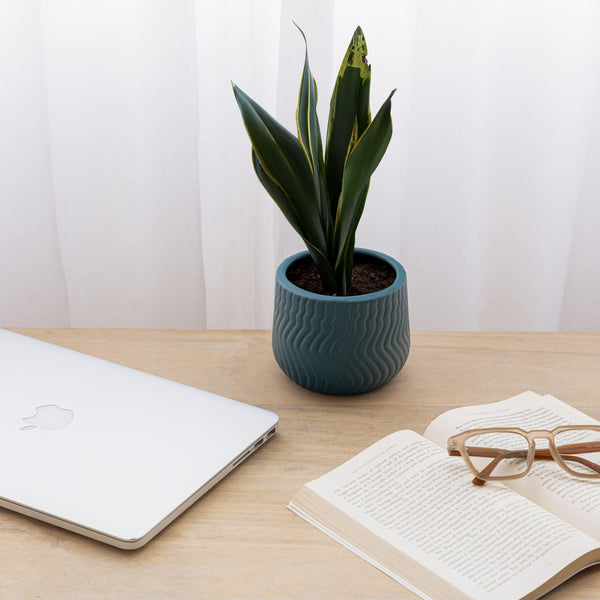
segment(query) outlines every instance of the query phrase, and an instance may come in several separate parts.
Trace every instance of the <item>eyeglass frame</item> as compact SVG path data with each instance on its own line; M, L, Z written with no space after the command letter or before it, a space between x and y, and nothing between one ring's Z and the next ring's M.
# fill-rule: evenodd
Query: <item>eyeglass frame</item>
M487 481L499 481L517 479L525 476L530 472L534 459L553 460L564 470L571 475L591 479L600 478L600 466L586 461L580 457L570 457L577 461L598 472L596 473L581 473L573 470L565 463L554 442L556 434L571 430L588 430L600 432L600 425L562 425L551 430L541 429L526 431L517 427L479 428L467 430L449 437L447 447L450 456L460 456L474 476L473 485L483 485ZM502 460L506 459L506 451L502 456L494 455L490 457L500 460L493 460L480 471L473 464L465 446L465 442L468 438L485 433L512 433L519 434L528 441L526 468L523 472L511 475L494 476L490 474ZM596 442L590 442L566 445L560 448L572 448L592 445L597 446L597 450L588 449L588 452L595 451L600 452L600 440ZM548 442L548 449L536 449L535 439L545 438ZM526 451L523 449L509 452L522 454ZM494 451L493 447L486 450ZM580 451L584 449L576 448ZM489 470L489 474L484 472Z

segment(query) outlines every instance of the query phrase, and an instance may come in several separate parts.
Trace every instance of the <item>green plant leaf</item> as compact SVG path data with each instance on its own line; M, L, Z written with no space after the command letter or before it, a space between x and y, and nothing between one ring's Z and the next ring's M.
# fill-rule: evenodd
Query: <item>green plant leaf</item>
M254 155L253 162L259 164L261 168L259 178L267 190L286 215L294 214L292 225L296 229L301 224L303 238L326 255L327 251L327 244L320 217L314 186L313 173L302 146L297 138L281 125L262 108L233 83L234 93L248 134L250 138ZM275 188L280 189L280 193L274 193ZM287 198L288 202L284 203L282 198Z
M302 215L298 212L297 208L290 198L285 192L268 174L263 168L254 149L252 149L252 161L255 172L259 180L265 189L275 202L285 217L300 236L304 239L308 237L302 221Z
M392 135L391 106L391 100L394 90L384 103L370 125L359 139L354 149L348 157L345 167L334 233L334 246L337 251L336 256L335 273L350 273L352 268L347 265L352 261L354 246L355 233L364 208L367 193L371 176L381 160L386 150Z
M369 104L370 79L371 75L370 67L366 61L367 51L366 42L361 28L357 26L342 62L336 81L330 104L330 109L325 152L325 177L331 215L335 218L342 187L344 168L347 158L362 134L371 123Z
M290 195L307 194L312 191L312 173L303 150L299 142L294 135L281 125L237 86L233 83L233 89L245 126L253 147L263 167L274 181Z
M305 59L300 88L296 115L298 138L305 152L313 173L313 180L315 199L318 206L321 223L326 239L332 240L333 222L327 196L327 192L323 179L324 167L322 139L316 109L318 94L316 82L311 72L309 64L307 40L301 28L296 25L305 42ZM330 243L327 254L331 256L332 248Z
M315 265L317 268L325 292L329 294L336 294L338 287L333 266L329 258L323 254L316 248L307 243L307 248Z
M252 150L252 160L255 172L259 180L263 186L276 203L288 221L296 231L302 238L305 243L313 261L317 268L325 290L330 293L335 293L336 289L336 284L332 262L322 248L317 247L313 244L309 235L307 235L303 226L302 217L298 212L294 204L274 181L269 176L264 170L254 150Z
M298 138L305 152L313 173L317 174L319 169L318 146L318 125L316 117L316 86L309 65L307 45L306 38L302 30L298 28L303 37L305 44L305 59L300 88L296 116L298 134Z

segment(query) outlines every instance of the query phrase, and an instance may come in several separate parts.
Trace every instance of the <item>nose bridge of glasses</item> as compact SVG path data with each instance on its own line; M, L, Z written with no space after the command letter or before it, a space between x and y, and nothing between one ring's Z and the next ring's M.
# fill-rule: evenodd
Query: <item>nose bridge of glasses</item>
M533 440L542 439L548 440L548 441L552 442L554 438L552 432L547 430L533 430L528 433L528 437Z

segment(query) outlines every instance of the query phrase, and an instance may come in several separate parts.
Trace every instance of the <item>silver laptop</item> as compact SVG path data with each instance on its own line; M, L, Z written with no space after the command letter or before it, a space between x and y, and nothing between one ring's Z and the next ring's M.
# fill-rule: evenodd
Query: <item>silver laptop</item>
M0 331L0 506L64 528L120 548L133 549L141 547L276 433L278 416L268 411L11 332Z

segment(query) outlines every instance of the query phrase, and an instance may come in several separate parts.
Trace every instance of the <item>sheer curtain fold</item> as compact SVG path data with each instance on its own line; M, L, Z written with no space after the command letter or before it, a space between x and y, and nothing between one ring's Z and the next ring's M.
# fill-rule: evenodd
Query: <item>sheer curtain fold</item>
M196 52L194 32L189 26L194 3L91 1L73 3L55 0L36 3L3 3L10 53L3 53L3 98L15 105L1 114L7 128L16 130L12 138L1 143L7 177L2 178L3 247L0 276L2 325L149 327L201 327L206 325L201 246L199 242L199 193L197 151ZM24 13L30 22L29 32L17 27L25 21ZM39 207L22 213L36 201ZM31 172L44 180L31 180Z
M150 0L25 0L0 4L0 326L270 328L274 272L279 261L303 246L252 173L249 143L231 91L231 79L292 130L305 45L293 22L307 33L311 66L319 88L319 117L325 135L329 99L341 58L356 25L365 30L372 69L371 108L375 112L393 87L398 88L393 102L394 138L374 177L356 243L393 254L408 270L411 325L414 329L505 330L597 330L600 326L600 178L600 6L592 0L570 3L559 0L506 1L374 0L367 6L356 0L225 0L221 2Z
M43 64L44 60L38 7L34 5L14 10L5 3L0 7L0 68L2 92L0 96L0 242L0 313L3 324L28 324L42 326L48 323L64 326L69 326L69 304L56 223L55 196L52 177L52 163L49 149L50 139Z
M249 2L245 0L224 0L218 3L196 2L197 67L199 86L199 158L202 228L200 242L205 262L207 321L209 328L240 328L269 327L269 310L274 264L272 242L273 205L264 196L252 169L249 143L232 92L232 80L273 113L275 108L281 8L278 2Z

